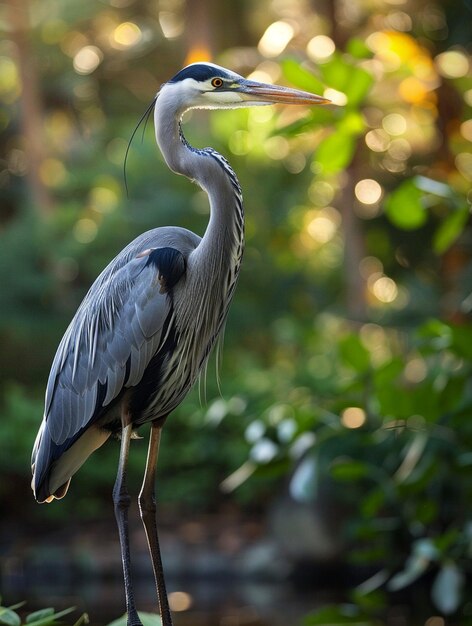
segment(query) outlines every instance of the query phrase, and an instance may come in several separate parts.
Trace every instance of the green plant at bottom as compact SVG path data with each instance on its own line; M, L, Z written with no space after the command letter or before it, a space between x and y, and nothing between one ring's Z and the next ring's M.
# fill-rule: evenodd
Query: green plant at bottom
M0 625L5 626L52 626L61 623L60 618L73 612L76 607L71 607L57 612L52 608L46 608L35 611L26 615L24 621L17 610L25 605L25 601L20 603L7 607L0 605ZM73 626L82 626L89 623L88 615L84 612L76 621Z

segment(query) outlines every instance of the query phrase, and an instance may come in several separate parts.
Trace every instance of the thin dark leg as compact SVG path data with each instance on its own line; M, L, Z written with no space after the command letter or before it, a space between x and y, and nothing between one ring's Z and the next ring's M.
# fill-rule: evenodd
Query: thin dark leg
M157 461L162 425L158 426L152 425L151 430L145 474L141 490L139 496L139 507L147 538L152 562L158 597L161 617L162 622L162 626L172 626L172 619L166 589L162 562L159 544L156 515L155 480Z
M130 573L130 556L128 522L128 511L130 503L130 497L127 488L126 481L127 465L130 441L132 430L132 424L127 424L123 421L118 472L113 491L113 497L115 514L119 532L126 598L127 620L128 626L142 626L136 609Z

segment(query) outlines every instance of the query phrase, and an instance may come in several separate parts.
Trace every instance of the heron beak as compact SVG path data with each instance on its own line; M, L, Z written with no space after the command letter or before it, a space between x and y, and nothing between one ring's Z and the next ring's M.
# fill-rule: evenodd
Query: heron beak
M240 82L237 89L244 101L249 102L253 102L256 104L271 104L275 103L307 105L319 105L332 103L329 99L315 94L299 90L276 85L273 85L246 80Z

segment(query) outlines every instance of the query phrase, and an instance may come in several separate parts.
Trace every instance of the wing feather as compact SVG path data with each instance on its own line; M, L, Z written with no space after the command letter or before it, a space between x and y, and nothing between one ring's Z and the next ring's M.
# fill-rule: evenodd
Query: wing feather
M32 460L34 469L33 486L36 496L45 499L48 495L47 478L52 464L71 446L90 424L106 413L125 388L139 383L147 366L165 339L163 332L172 313L172 296L163 290L158 278L160 271L168 272L167 284L173 287L185 272L185 257L198 245L199 238L184 229L157 229L145 234L133 242L118 255L95 281L78 310L58 347L47 384L44 419L36 440ZM164 243L163 249L153 247L157 241ZM168 246L173 243L179 245L183 252ZM149 249L149 253L139 254Z
M105 397L103 401L103 406L107 406L114 398L114 394L117 388L121 389L123 387L125 375L125 367L118 364L115 368L109 370L107 392Z
M156 280L157 268L144 257L131 259L96 290L95 298L89 297L84 302L91 306L81 306L66 338L68 343L59 350L60 356L55 361L63 364L60 368L53 366L48 391L51 396L49 404L50 409L46 416L54 440L59 432L54 423L66 421L71 425L67 430L69 437L86 425L98 408L93 405L97 395L97 384L107 385L105 398L108 405L121 392L123 385L134 386L139 382L147 365L158 347L163 326L171 306L170 298L159 291L159 284ZM65 408L56 404L54 396L58 390L57 381L52 379L60 379L61 396L69 395L72 402L74 397L79 405L72 406L70 412L64 413ZM128 379L124 382L127 359L131 359ZM72 413L78 420L78 424L74 421Z
M63 421L58 421L49 425L49 430L53 439L59 442L62 438L64 432L66 428L66 420L61 420ZM64 415L67 415L66 399L64 393L64 388L60 384L56 390L57 400L57 405L59 410L63 412Z

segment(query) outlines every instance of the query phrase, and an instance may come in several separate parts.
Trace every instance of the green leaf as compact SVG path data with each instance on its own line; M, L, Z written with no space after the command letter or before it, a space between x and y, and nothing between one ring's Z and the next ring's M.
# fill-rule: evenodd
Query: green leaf
M443 554L452 547L455 543L460 541L462 536L460 528L452 528L441 535L435 538L435 545L439 552Z
M437 230L434 236L433 243L435 252L442 255L454 242L461 234L470 215L468 205L455 210L455 211L444 220Z
M452 347L456 353L468 359L472 359L472 326L452 326Z
M386 499L386 494L383 488L373 489L363 497L360 503L360 509L364 518L368 519L378 515L381 508L384 504Z
M368 475L368 469L367 465L359 461L352 461L348 459L346 460L340 460L331 466L331 476L335 479L345 481L355 481Z
M334 174L346 168L350 163L353 157L356 145L356 137L348 133L335 131L322 140L319 145L314 156L315 162L321 165L324 174Z
M431 593L432 599L435 605L443 614L448 615L452 614L458 609L461 602L462 594L462 588L464 584L464 573L458 568L456 564L451 562L443 566L436 577L432 587Z
M337 90L344 92L347 85L348 85L350 78L350 73L354 66L345 62L343 58L339 53L334 53L330 59L330 60L320 66L320 70L323 78L327 85Z
M16 612L8 608L4 607L0 607L0 624L6 626L20 626L21 622L20 618Z
M378 589L366 594L358 593L356 589L352 594L352 598L360 608L364 609L367 613L377 613L383 610L388 605L387 597L388 597L385 591Z
M329 61L321 66L322 75L327 85L337 90L342 92L347 96L348 104L352 106L356 106L360 104L370 90L374 82L373 76L365 70L347 61L340 55L334 55Z
M313 614L307 616L303 622L303 626L337 626L345 624L350 624L354 626L374 626L377 622L372 621L359 613L359 609L353 605L342 605L340 606L329 606L325 607Z
M34 620L29 622L30 624L34 624L34 626L46 626L57 623L60 618L76 610L76 607L71 607L58 612L57 613L50 609L44 609L45 614L42 616L37 616ZM42 611L38 611L35 613L39 613Z
M48 608L44 608L29 614L26 619L26 623L29 624L33 622L35 622L41 619L54 615L54 608L50 607Z
M357 37L352 37L348 42L346 47L346 51L352 56L359 59L372 58L373 54L366 44L364 40Z
M437 519L439 508L438 503L434 500L423 499L417 502L415 517L416 521L426 526L430 525Z
M297 87L304 90L322 95L325 87L319 79L309 71L301 66L295 59L284 59L281 64L283 76L288 82Z
M22 601L8 607L11 610L15 611L19 608L25 605L26 603L26 601Z
M363 116L359 112L352 110L347 111L343 118L339 120L337 127L339 131L347 134L358 135L364 132L366 125Z
M343 92L347 95L349 105L354 106L360 105L369 92L374 82L373 76L365 70L354 66L351 71L350 79Z
M364 373L370 369L370 355L368 351L364 346L356 335L349 335L341 340L339 344L340 353L344 362L354 368L359 373Z
M426 222L427 218L427 213L423 205L422 200L423 192L417 187L412 179L409 179L400 184L395 191L390 194L385 203L385 213L394 225L405 230L413 230L418 228Z

